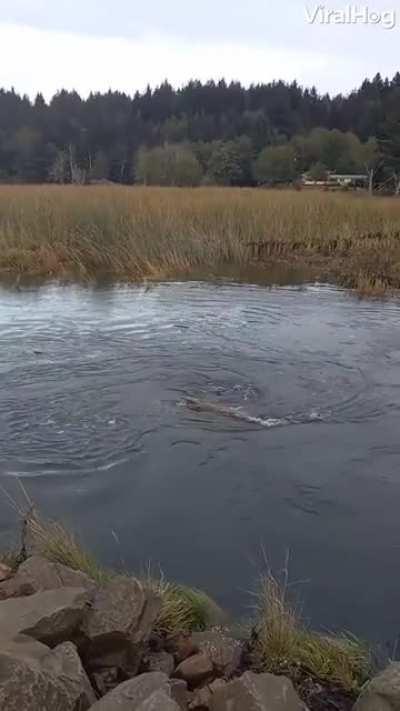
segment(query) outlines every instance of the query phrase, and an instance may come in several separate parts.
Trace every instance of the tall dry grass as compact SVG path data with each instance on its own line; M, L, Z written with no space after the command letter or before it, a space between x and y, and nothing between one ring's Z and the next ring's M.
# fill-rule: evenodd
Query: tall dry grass
M309 630L304 624L298 611L289 599L287 581L278 579L270 572L262 577L258 597L258 608L256 632L256 639L253 652L257 666L264 671L276 674L288 674L300 687L305 678L310 676L314 679L340 688L349 692L358 692L370 674L370 655L368 647L352 635L324 635Z
M192 189L103 186L87 187L62 186L0 186L0 270L5 274L90 279L105 276L118 280L174 277L200 270L221 272L232 265L242 269L257 263L265 272L276 262L308 268L311 277L337 280L340 284L374 292L400 288L400 200L344 194L251 189L206 188Z

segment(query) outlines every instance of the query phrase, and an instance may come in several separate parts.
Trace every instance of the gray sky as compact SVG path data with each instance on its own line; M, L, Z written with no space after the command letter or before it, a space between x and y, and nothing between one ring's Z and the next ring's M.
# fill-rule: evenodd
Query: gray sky
M288 80L296 79L303 85L315 84L320 91L346 92L357 86L365 76L373 76L379 71L384 75L393 75L400 67L397 59L400 35L400 0L372 0L362 3L316 0L201 0L195 3L184 0L88 0L0 0L0 85L33 95L40 90L48 97L59 88L75 88L85 96L90 90L120 89L131 93L149 83L154 86L167 78L176 87L193 78L238 79L245 84L281 78ZM332 15L333 11L342 11L350 6L346 15Z

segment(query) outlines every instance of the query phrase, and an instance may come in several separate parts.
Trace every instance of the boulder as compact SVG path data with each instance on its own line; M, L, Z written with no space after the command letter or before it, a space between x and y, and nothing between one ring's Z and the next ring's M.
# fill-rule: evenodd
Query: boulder
M88 612L91 598L88 592L80 588L60 588L55 590L40 592L25 598L13 598L0 602L0 639L10 639L19 634L27 635L50 646L54 646L61 642L75 639L78 634L78 630Z
M49 674L57 679L57 682L63 685L71 699L77 698L80 704L79 711L81 711L82 704L89 706L96 702L96 697L92 688L89 680L83 668L81 661L74 644L70 642L64 642L51 651L42 661L42 667L43 673Z
M5 711L21 711L27 709L31 711L87 711L95 701L95 696L75 648L72 643L64 643L51 651L46 646L22 635L2 643L0 654L0 708Z
M215 679L208 687L210 690L212 694L213 694L217 691L225 687L226 683L223 679Z
M353 708L353 711L400 711L400 662L393 662L381 673L370 681L364 688L358 700Z
M211 698L211 692L208 686L206 686L199 689L194 693L192 698L188 705L189 711L195 711L200 710L209 709L209 705Z
M216 631L210 631L208 632L201 632L193 633L192 638L195 645L210 658L213 664L216 675L227 679L233 676L239 669L241 664L243 649L241 642Z
M180 707L178 705L174 700L169 697L165 691L160 690L153 693L147 700L143 701L137 709L137 711L180 711Z
M23 634L19 634L12 638L1 638L0 643L0 654L8 654L23 659L27 658L41 662L44 657L49 653L50 649L45 645Z
M85 574L79 571L75 571L61 564L49 561L45 558L37 555L33 555L20 565L17 571L13 577L0 584L0 601L12 597L18 597L31 595L37 592L56 589L63 587L76 587L83 588L89 591L94 591L95 587L95 583Z
M194 642L191 635L188 635L183 633L179 633L168 638L165 646L168 652L173 653L176 663L178 664L193 655L200 651Z
M131 640L135 643L141 643L145 642L147 643L152 633L153 628L161 609L162 604L161 597L151 590L147 588L148 589L144 589L145 599L144 608L139 623L136 628L132 633Z
M161 651L159 652L149 652L143 659L142 663L143 671L152 672L161 672L165 673L169 677L171 676L175 668L174 656L165 651Z
M117 667L124 679L134 676L138 673L147 642L160 609L161 600L151 592L147 592L137 580L123 577L114 579L96 591L92 607L81 628L84 641L81 648L85 667L91 672Z
M161 606L161 601L157 596L150 592L145 591L140 582L132 578L122 578L116 578L97 590L91 611L82 627L82 631L91 644L92 649L101 648L108 645L112 647L116 643L126 642L139 643L146 641L150 635Z
M213 694L209 704L210 711L257 711L307 711L306 707L301 701L294 689L292 683L288 678L275 676L267 673L261 674L256 674L252 672L246 672L243 676L228 683Z
M214 672L214 668L211 659L204 653L199 653L188 658L179 664L174 673L174 677L181 679L187 682L190 688L195 688L207 680L212 678Z
M121 684L95 703L91 711L139 711L142 703L150 699L152 695L157 692L161 692L165 695L167 699L171 699L171 691L168 682L168 677L162 673L157 672L153 673L143 674ZM165 710L162 706L158 708L163 711Z
M8 579L12 576L13 572L11 568L7 565L3 563L0 562L0 583L7 580Z
M222 679L215 679L212 683L197 690L194 693L191 700L188 705L189 711L195 711L199 710L203 711L205 709L209 710L210 706L211 698L214 693L225 686L227 682Z
M187 684L185 681L177 679L170 679L169 682L171 697L177 704L179 708L183 711L187 711L190 696L187 688Z

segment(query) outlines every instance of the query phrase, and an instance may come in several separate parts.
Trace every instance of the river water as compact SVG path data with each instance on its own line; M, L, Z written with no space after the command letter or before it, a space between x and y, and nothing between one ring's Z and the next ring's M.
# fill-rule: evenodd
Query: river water
M239 284L188 282L139 287L95 288L51 286L0 291L0 484L18 497L17 476L43 512L72 524L106 564L142 571L149 562L169 578L207 589L224 607L239 615L249 614L255 582L266 561L278 572L290 550L290 576L303 603L305 617L316 627L348 629L372 640L394 641L400 631L400 357L399 302L359 300L348 293L325 286L274 288ZM4 496L0 496L0 545L10 543L16 520ZM187 398L197 398L201 405L189 408Z

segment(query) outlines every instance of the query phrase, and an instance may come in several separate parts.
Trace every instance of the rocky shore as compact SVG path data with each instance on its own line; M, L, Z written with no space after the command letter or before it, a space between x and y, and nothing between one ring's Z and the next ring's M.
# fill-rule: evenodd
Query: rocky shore
M252 653L253 639L239 639L220 628L170 633L160 631L157 625L162 603L161 597L142 581L126 576L114 576L102 582L95 581L85 573L50 560L34 553L14 568L0 563L0 711L197 711L348 711L400 711L400 663L395 663L365 684L359 697L331 684L322 684L305 670L292 680L283 674L272 674L259 669Z

